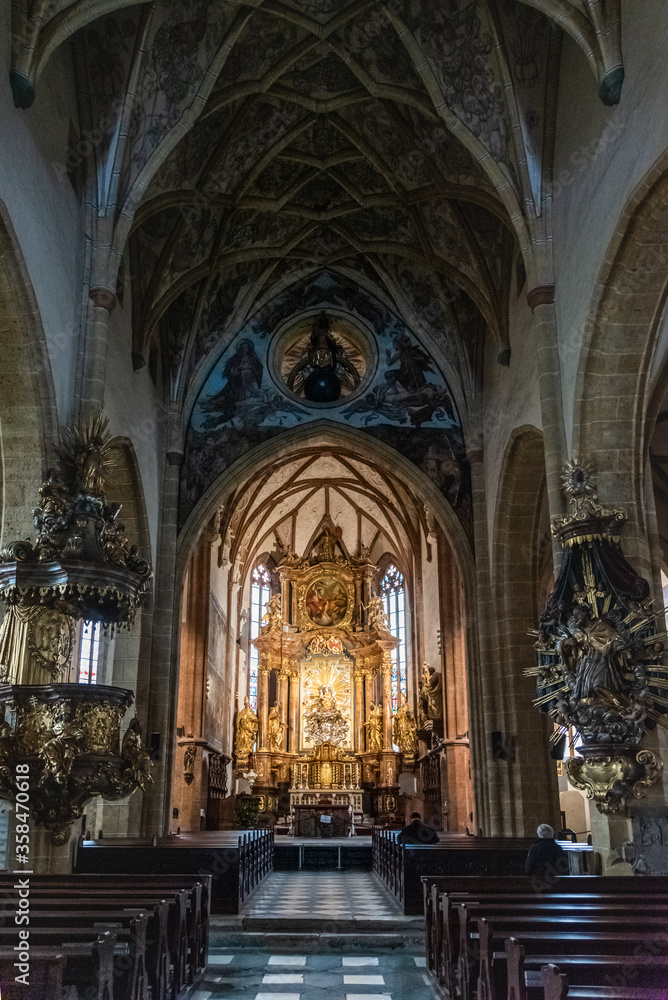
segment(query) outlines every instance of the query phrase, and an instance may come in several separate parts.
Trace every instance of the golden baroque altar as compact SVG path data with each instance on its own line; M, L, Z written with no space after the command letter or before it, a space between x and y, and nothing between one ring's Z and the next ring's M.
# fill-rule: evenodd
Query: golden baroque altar
M262 812L277 815L281 795L284 809L296 806L349 806L356 815L362 812L362 791L373 791L372 809L374 816L389 816L397 811L398 776L402 770L414 767L418 749L416 721L406 703L392 714L392 658L400 640L389 634L380 598L372 596L372 583L377 568L363 557L349 560L341 550L336 527L323 530L310 557L302 559L287 550L278 568L282 591L270 600L259 637L253 641L259 653L258 701L257 716L247 704L237 717L236 764L238 774L256 772L253 794L260 798Z

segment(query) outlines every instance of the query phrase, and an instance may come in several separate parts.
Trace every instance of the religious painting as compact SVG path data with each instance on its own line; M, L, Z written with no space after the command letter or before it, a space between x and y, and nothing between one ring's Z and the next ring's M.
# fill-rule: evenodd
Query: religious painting
M335 627L341 623L345 617L348 607L348 597L347 590L339 580L329 577L319 577L307 589L304 602L308 616L314 624L323 627Z

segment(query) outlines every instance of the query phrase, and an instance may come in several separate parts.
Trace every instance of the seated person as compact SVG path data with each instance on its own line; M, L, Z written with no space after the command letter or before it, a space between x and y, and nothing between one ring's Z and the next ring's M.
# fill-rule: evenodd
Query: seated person
M422 822L420 812L413 812L410 816L410 823L402 829L397 838L399 842L421 846L435 844L439 842L439 838L435 829Z
M567 875L569 871L568 859L566 853L554 838L554 830L549 824L541 824L537 829L538 841L529 849L524 869L526 875L535 875L541 877Z

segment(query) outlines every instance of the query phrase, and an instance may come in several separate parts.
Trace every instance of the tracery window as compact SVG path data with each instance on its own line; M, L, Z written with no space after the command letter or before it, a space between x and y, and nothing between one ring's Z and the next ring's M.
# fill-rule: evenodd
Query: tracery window
M407 656L406 633L405 591L403 575L395 565L390 565L387 570L381 582L381 591L384 607L388 622L389 632L399 639L399 645L393 653L392 686L392 707L395 712L398 705L399 689L407 698Z
M252 575L250 621L250 640L256 639L259 635L261 619L265 613L265 607L271 596L271 580L270 573L264 565L260 564L254 570ZM257 693L259 654L257 649L251 644L249 650L249 694L250 704L254 711L257 711Z
M101 626L99 622L83 621L81 627L78 663L78 684L96 684L100 642Z

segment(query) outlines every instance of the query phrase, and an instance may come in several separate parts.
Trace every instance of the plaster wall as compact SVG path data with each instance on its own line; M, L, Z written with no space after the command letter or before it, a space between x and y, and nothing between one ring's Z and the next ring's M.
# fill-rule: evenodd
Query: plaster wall
M567 441L571 444L574 404L573 394L582 341L592 304L592 295L611 239L630 195L668 146L668 117L665 112L668 89L668 63L664 44L668 30L668 6L661 0L622 0L623 49L626 75L620 105L608 109L599 101L590 71L577 45L566 36L563 48L556 136L554 202L554 258L558 327Z
M73 87L69 47L60 47L46 66L33 107L27 111L15 110L8 81L11 50L11 3L0 4L0 131L0 200L5 204L22 251L41 317L51 362L58 412L61 421L68 420L72 414L79 332L83 251L82 238L83 212L66 170L70 121L77 130L77 106Z

